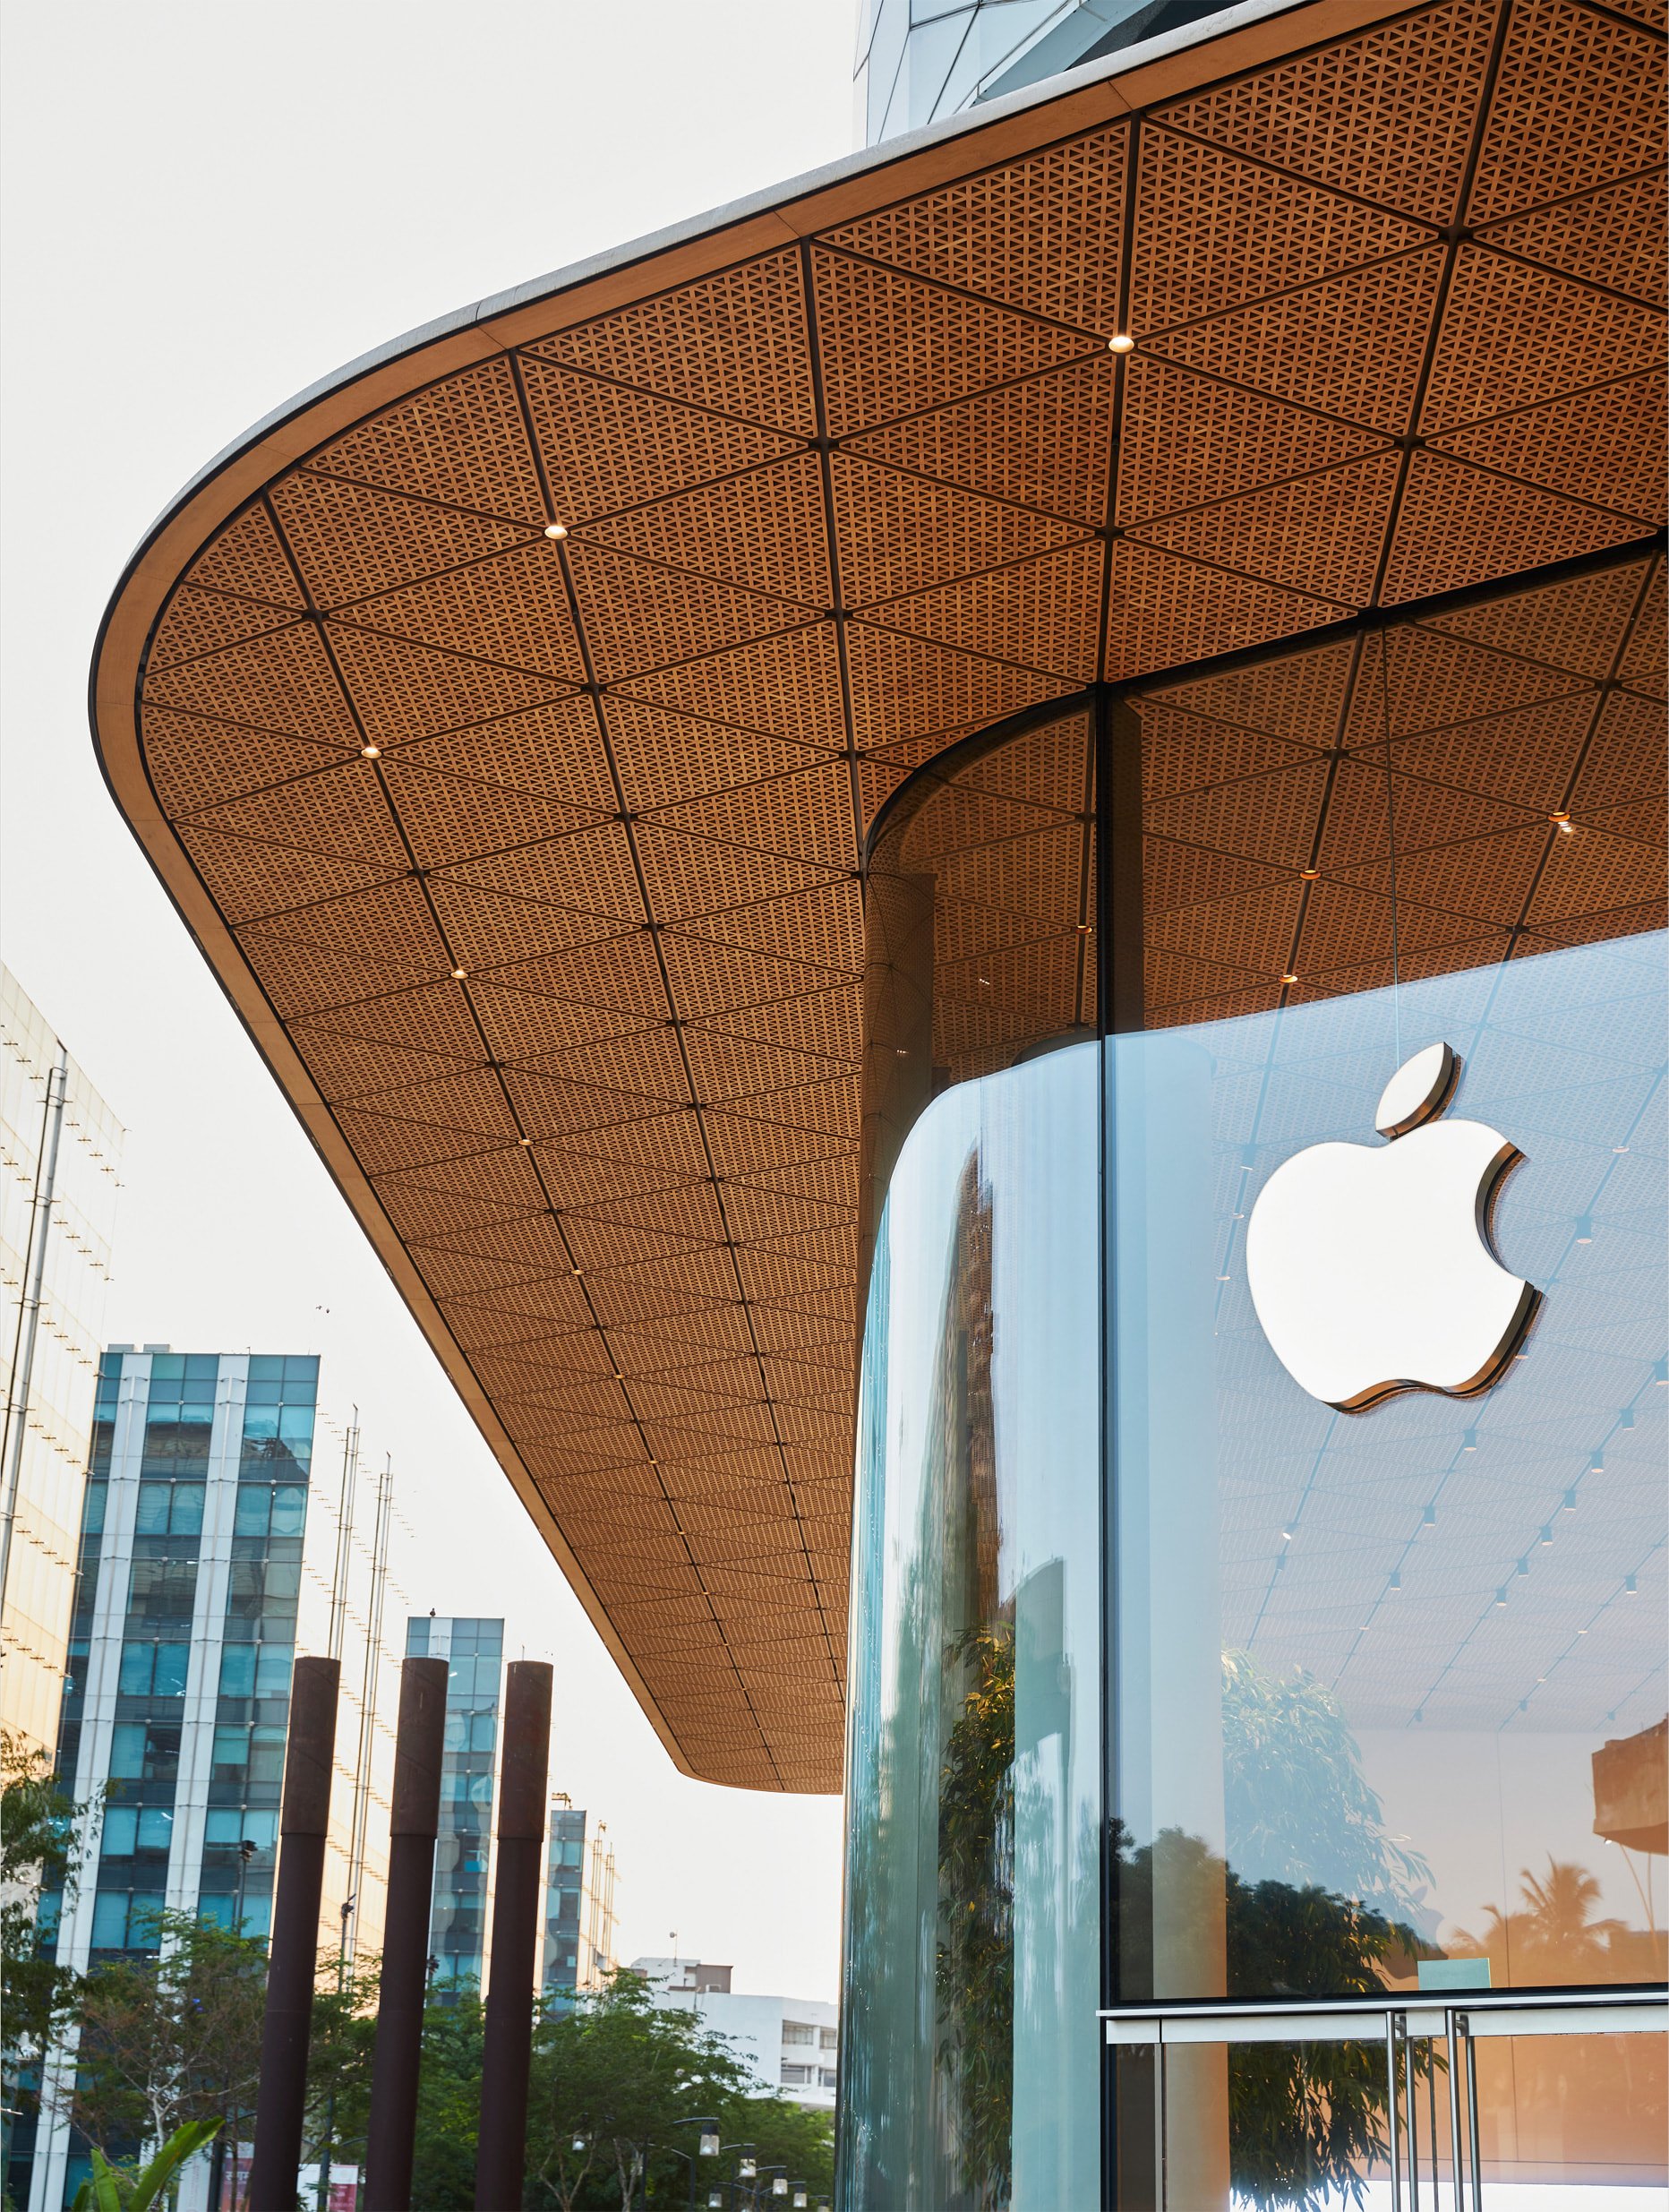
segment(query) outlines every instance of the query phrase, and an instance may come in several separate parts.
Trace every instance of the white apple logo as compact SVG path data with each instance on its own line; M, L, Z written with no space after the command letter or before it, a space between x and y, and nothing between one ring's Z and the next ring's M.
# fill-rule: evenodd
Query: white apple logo
M1277 1356L1304 1391L1339 1410L1362 1410L1396 1392L1418 1388L1462 1396L1484 1391L1496 1380L1525 1332L1541 1293L1499 1265L1489 1247L1489 1208L1502 1178L1522 1154L1497 1131L1474 1120L1435 1121L1452 1094L1460 1064L1446 1042L1419 1051L1398 1070L1381 1098L1374 1126L1392 1141L1383 1148L1334 1142L1317 1145L1292 1156L1271 1177L1254 1208L1246 1236L1249 1285L1258 1318Z

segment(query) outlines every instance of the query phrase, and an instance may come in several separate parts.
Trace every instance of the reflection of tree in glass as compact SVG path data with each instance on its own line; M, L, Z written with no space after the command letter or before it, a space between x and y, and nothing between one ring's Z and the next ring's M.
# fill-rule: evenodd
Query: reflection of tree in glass
M1223 1726L1226 1830L1229 1861L1245 1881L1268 1876L1286 1883L1314 1884L1415 1923L1432 1873L1427 1863L1386 1831L1381 1801L1363 1774L1360 1750L1334 1694L1302 1668L1279 1677L1263 1669L1245 1651L1229 1651L1223 1658Z
M1480 1936L1460 1932L1448 1946L1452 1956L1485 1956L1491 1960L1492 1980L1502 1985L1514 1982L1525 1985L1601 1982L1618 1978L1612 1951L1618 1939L1630 1933L1620 1919L1594 1917L1602 1886L1595 1876L1575 1863L1556 1861L1550 1854L1545 1877L1520 1869L1520 1909L1504 1911L1495 1904L1485 1906L1486 1925Z
M973 1676L946 1747L940 1779L939 1822L940 1912L936 1977L941 2034L940 2059L955 2082L964 2175L972 2203L981 2208L1006 2205L1009 2197L1013 2088L1014 1643L1012 1625L1000 1623L970 1632L953 1654Z
M1114 1824L1115 1903L1118 1951L1128 1985L1136 1987L1150 1959L1156 1911L1173 1911L1220 1884L1226 1901L1228 1989L1240 1994L1310 1996L1381 1995L1389 1962L1417 1943L1412 1931L1356 1900L1316 1886L1275 1881L1245 1882L1199 1839L1171 1830L1139 1848ZM1383 2042L1231 2045L1228 2061L1230 2167L1236 2194L1257 2205L1322 2212L1324 2207L1364 2202L1365 2168L1385 2151L1386 2071ZM1432 2063L1429 2046L1416 2048L1416 2066L1423 2075Z
M938 1554L942 1639L939 1653L936 2085L947 2194L982 2212L1009 2200L1013 2100L1014 1638L1013 1603L999 1597L1000 1524L990 1374L993 1333L991 1194L975 1152L961 1177L947 1296L934 1392L930 1455L935 1479L927 1505L937 1524L922 1555Z

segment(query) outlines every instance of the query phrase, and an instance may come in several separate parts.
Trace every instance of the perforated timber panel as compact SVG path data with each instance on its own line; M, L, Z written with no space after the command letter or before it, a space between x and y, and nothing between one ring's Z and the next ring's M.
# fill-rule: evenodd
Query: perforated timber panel
M1286 667L1163 687L1164 672L1642 536L1658 510L1652 424L1661 347L1660 36L1648 13L1561 0L1447 0L1342 39L1293 14L1293 54L1131 116L1008 118L1000 156L971 129L918 184L911 156L845 182L837 219L695 276L653 253L612 276L608 305L520 302L511 347L462 370L410 353L404 394L312 441L294 419L266 488L201 545L152 631L141 688L145 764L179 850L335 1118L343 1179L372 1193L449 1333L448 1358L484 1393L667 1730L698 1771L757 1787L834 1788L839 1777L854 1319L860 835L899 782L971 730L1103 679L1152 679L1148 902L1152 1019L1187 1019L1377 978L1385 961L1381 784L1407 788L1407 961L1476 959L1643 912L1638 714L1662 666L1622 583L1591 590L1624 634L1604 668L1591 607L1420 623L1380 662L1330 643ZM1083 1019L1083 824L1052 786L988 789L982 816L943 809L945 999L931 1050L960 1075L998 1064L1010 1037L997 1000ZM1382 666L1394 727L1364 723ZM1581 814L1553 846L1550 793Z

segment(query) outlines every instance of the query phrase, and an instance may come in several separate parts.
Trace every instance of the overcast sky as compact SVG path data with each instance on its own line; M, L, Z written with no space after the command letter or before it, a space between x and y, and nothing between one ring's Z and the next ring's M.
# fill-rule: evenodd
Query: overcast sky
M435 314L837 157L852 147L852 0L500 0L468 9L432 0L0 0L4 44L4 801L0 920L5 958L128 1127L108 1337L201 1350L320 1350L328 1402L358 1401L369 1445L393 1452L399 1499L416 1533L409 1572L420 1610L505 1615L510 1651L555 1659L560 1721L552 1782L608 1820L621 1865L623 1949L732 1961L739 1988L834 1996L840 1886L837 1804L719 1790L679 1778L610 1663L107 798L88 740L87 665L98 614L134 541L198 466L288 395L375 344Z

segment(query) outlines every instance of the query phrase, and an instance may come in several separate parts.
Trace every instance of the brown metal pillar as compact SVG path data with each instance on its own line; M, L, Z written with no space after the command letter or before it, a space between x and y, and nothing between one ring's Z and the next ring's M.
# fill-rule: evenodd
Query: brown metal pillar
M498 1845L489 1982L485 2012L475 2196L476 2212L512 2212L522 2204L539 1905L543 1867L552 1669L549 1664L518 1660L508 1667L499 1790Z
M435 1848L439 1820L448 1664L441 1659L407 1658L402 1667L390 1820L390 1844L382 1962L367 2137L364 2212L410 2212L415 2138Z
M339 1669L336 1659L304 1657L295 1662L291 1691L277 1871L252 2157L248 2189L248 2212L294 2212L302 2140L319 1924L334 1753Z

